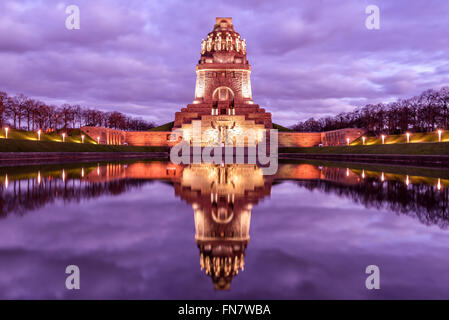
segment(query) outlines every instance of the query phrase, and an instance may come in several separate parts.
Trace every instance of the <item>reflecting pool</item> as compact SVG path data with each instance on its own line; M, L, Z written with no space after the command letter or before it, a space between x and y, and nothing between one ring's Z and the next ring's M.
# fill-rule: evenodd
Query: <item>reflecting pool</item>
M196 164L185 166L156 161L136 161L9 167L0 167L0 298L5 299L335 299L353 299L449 298L449 202L449 170L332 163L283 163L274 176L264 176L260 168L251 164L231 165ZM81 277L80 290L66 290L66 268L69 264L79 266ZM365 287L366 269L371 264L380 268L380 290L369 290Z

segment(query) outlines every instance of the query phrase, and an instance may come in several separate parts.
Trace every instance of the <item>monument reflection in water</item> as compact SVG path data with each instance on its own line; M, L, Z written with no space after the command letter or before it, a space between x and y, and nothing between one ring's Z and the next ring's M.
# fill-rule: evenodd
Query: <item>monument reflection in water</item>
M346 197L367 207L386 208L395 213L408 215L418 219L422 223L428 225L437 225L441 228L447 228L449 219L448 198L449 180L439 177L431 171L429 177L421 177L366 170L358 168L324 167L310 164L281 164L276 175L264 176L260 168L251 164L231 165L197 164L182 166L166 162L137 162L129 163L84 164L63 166L59 169L40 167L2 168L0 179L1 183L0 216L5 217L9 214L23 214L59 199L66 201L79 201L107 194L120 195L154 180L168 181L174 187L175 195L191 205L194 213L195 229L195 238L199 251L199 266L212 280L216 290L229 290L234 277L245 268L245 254L250 238L251 210L263 199L270 196L272 186L284 180L295 180L298 186Z

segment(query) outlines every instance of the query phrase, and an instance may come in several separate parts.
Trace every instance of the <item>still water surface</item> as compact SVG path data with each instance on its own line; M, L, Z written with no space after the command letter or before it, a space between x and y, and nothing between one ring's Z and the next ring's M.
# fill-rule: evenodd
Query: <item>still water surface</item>
M276 176L263 176L260 169L252 165L193 165L184 167L164 162L135 162L93 163L0 168L0 298L5 299L132 299L308 299L449 298L449 210L448 206L449 172L427 169L385 168L349 165L281 164ZM67 265L77 265L81 272L81 290L65 289L65 270ZM381 273L380 290L366 290L365 285L367 265L378 265Z

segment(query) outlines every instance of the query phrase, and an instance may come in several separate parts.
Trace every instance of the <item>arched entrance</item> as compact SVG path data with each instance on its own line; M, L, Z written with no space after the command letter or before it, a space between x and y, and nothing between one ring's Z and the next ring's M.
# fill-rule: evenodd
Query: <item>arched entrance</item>
M225 86L222 86L215 89L212 96L214 102L215 101L233 101L234 99L234 93L230 88Z

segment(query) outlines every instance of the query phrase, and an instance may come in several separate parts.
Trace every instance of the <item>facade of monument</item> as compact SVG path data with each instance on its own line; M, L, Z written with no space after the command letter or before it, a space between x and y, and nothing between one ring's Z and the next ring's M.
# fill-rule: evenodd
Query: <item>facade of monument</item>
M173 131L159 131L133 132L102 128L86 127L81 129L93 139L103 144L124 144L140 146L172 146L182 139L193 145L194 127L201 129L201 145L206 146L223 144L236 146L247 145L251 142L256 144L273 128L271 113L267 112L253 101L250 76L251 68L247 56L247 47L246 40L236 31L231 18L217 18L213 29L201 43L201 51L200 58L196 67L196 82L193 102L175 113ZM353 141L362 135L364 131L360 129L344 129L335 131L320 133L288 132L278 132L279 147L310 147L320 145L346 145L348 140Z

